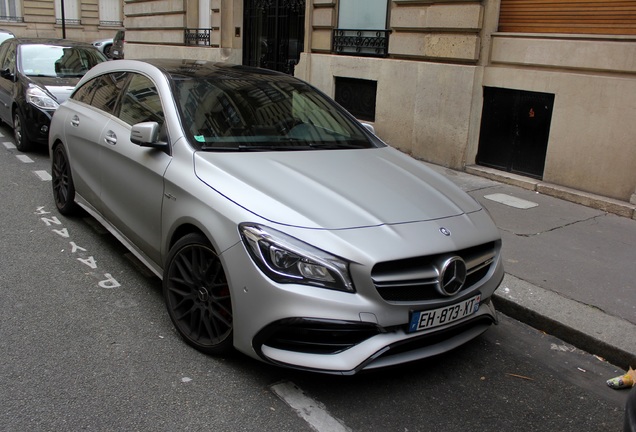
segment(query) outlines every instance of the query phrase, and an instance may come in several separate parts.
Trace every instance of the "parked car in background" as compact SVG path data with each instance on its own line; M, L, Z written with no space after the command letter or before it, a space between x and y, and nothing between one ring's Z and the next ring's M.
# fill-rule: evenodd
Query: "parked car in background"
M0 43L10 38L16 37L15 36L12 32L8 30L0 29Z
M116 34L113 40L113 46L111 52L111 58L116 59L124 59L125 31L121 30L116 33Z
M108 60L104 55L90 44L58 39L11 38L0 44L0 119L6 123L13 126L16 146L21 151L30 151L34 144L47 144L51 117L60 104L70 95L80 78L90 69L97 64Z
M92 45L101 51L106 57L110 58L113 44L113 38L106 38L108 39L103 39L94 41L93 40Z
M70 98L60 106L52 121L50 139L54 200L60 213L72 214L78 205L88 211L163 280L163 293L169 316L185 341L202 352L219 355L234 347L245 354L273 364L328 373L345 374L412 361L451 350L486 331L497 319L491 296L503 278L500 234L482 206L450 181L414 159L387 145L327 96L298 78L267 70L201 61L159 59L147 61L124 60L99 64L85 75Z

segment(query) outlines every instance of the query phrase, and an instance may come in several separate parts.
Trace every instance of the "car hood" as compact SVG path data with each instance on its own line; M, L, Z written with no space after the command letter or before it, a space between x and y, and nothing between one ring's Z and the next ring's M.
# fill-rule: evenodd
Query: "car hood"
M309 228L342 229L414 222L440 219L480 210L482 206L448 180L412 158L390 147L360 150L230 153L196 152L194 161L196 174L199 179L232 201L260 217L279 224Z
M75 78L39 77L28 76L30 82L44 88L54 96L59 104L63 103L70 95L81 78Z

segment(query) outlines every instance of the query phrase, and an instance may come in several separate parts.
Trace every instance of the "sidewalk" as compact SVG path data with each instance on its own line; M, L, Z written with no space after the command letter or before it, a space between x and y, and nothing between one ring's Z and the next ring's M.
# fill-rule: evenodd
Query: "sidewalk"
M598 356L623 369L636 368L636 218L634 205L547 184L539 181L480 167L467 167L467 172L460 172L430 164L426 164L436 171L444 174L481 203L490 213L501 232L503 243L503 258L506 275L495 295L495 302L499 311Z

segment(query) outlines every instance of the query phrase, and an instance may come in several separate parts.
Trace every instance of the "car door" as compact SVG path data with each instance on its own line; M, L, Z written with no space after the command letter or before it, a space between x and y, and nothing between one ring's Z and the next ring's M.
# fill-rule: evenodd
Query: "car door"
M161 236L161 212L164 188L163 176L171 160L169 153L163 149L143 147L130 142L131 125L147 121L157 121L163 129L164 117L161 100L154 84L147 76L133 73L119 104L117 116L112 119L102 133L103 153L100 159L100 169L102 176L101 200L103 204L103 213L110 222L142 252L157 264L161 264L160 252ZM167 141L167 136L162 137Z
M101 213L103 209L101 200L102 176L99 161L103 154L104 143L102 139L103 132L112 117L118 98L129 76L126 72L116 74L106 74L92 79L77 89L67 103L59 108L54 116L63 116L65 137L72 165L74 169L73 176L76 192L80 195L96 210Z
M0 119L9 125L13 125L12 115L11 111L13 99L13 91L15 84L14 79L16 72L16 48L15 43L10 43L3 44L0 50Z

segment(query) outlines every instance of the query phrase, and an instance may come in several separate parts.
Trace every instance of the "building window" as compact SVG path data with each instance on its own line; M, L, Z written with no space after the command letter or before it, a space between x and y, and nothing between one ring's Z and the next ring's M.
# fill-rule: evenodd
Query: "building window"
M11 22L23 22L22 9L21 0L0 0L0 21Z
M123 26L121 10L121 1L105 0L99 0L99 14L100 26L110 26L121 27Z
M65 24L70 25L81 25L80 15L79 0L64 0L64 18ZM61 25L62 23L62 18L61 1L55 1L56 24Z
M359 120L371 121L375 121L376 100L377 90L377 81L339 77L335 77L335 101L346 109Z
M390 32L387 27L388 0L340 0L339 4L338 27L333 32L333 51L338 54L353 55L384 56L388 55L388 37Z

